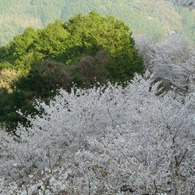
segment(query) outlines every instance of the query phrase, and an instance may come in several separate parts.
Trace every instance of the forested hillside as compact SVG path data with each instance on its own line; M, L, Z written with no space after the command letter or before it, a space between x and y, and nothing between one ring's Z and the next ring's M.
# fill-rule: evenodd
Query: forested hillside
M90 11L95 11L104 15L111 15L126 22L129 25L133 32L139 34L145 32L151 37L157 39L164 37L174 31L182 33L189 36L194 40L194 25L195 11L177 7L173 7L170 2L162 0L122 0L110 0L105 2L104 0L79 0L81 1L64 0L1 0L0 5L0 45L7 43L15 35L23 32L26 27L31 26L38 28L44 27L49 23L53 23L56 19L60 19L63 21L67 21L71 17L78 13L86 14Z

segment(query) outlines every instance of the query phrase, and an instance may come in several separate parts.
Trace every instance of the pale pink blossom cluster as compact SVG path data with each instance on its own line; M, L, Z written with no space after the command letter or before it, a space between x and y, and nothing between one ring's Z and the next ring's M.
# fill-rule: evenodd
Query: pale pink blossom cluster
M172 0L172 1L174 4L175 5L186 7L190 9L195 9L195 0Z
M137 75L126 87L110 84L89 89L72 89L71 94L59 89L59 94L47 104L38 100L36 108L44 110L42 116L27 116L31 125L27 128L19 125L16 131L16 135L11 135L1 130L0 145L1 154L0 159L0 194L123 194L127 193L138 194L195 194L195 118L194 114L195 104L195 95L193 91L184 97L173 92L158 94L159 83L155 84L147 73L144 77Z
M154 77L158 80L163 81L164 85L170 88L175 88L181 91L187 91L190 86L190 77L195 74L195 50L194 46L188 39L177 34L173 34L167 39L160 42L155 42L151 40L145 36L141 35L142 36L135 36L137 49L138 49L140 53L143 57L145 66L149 71L153 73Z

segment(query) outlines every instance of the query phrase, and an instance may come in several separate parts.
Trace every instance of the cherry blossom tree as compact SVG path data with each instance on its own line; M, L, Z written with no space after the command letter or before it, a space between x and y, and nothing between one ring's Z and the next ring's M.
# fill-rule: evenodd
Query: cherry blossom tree
M172 1L174 4L175 5L186 7L190 9L195 9L195 0L172 0Z
M173 34L167 39L159 43L150 40L145 36L139 36L135 37L136 41L137 47L141 55L143 56L146 69L153 73L155 78L158 80L163 80L164 84L169 87L171 86L175 88L185 92L189 87L189 77L195 74L195 49L188 39L176 34Z
M159 193L182 194L193 194L195 179L195 123L194 112L195 106L193 90L185 97L171 91L166 94L157 95L159 90L159 83L154 83L148 73L143 77L138 75L125 87L108 83L107 85L84 90L73 88L70 94L63 90L47 104L41 101L37 101L36 109L44 111L41 116L26 116L30 123L29 127L18 126L14 135L10 135L1 130L0 145L1 154L0 159L0 194L7 194L75 194L123 194L127 192L137 194L155 194Z

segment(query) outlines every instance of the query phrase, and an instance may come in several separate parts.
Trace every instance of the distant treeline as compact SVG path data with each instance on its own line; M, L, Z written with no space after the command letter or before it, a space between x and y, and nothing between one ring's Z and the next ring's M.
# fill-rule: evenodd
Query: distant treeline
M172 31L179 32L184 34L195 40L194 20L195 14L195 10L191 11L185 8L173 7L169 1L157 0L110 0L105 2L104 0L79 0L81 1L64 0L1 0L0 13L0 46L9 42L15 35L23 32L26 27L31 26L35 28L39 28L46 27L49 23L53 23L56 19L60 19L63 21L67 21L71 17L78 13L86 14L91 11L95 11L103 15L112 15L126 22L135 33L147 33L151 38L159 39L167 35Z

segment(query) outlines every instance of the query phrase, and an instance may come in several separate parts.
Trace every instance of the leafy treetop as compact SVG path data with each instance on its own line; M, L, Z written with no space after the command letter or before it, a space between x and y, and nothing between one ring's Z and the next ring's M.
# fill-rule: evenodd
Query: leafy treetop
M97 82L103 83L108 80L112 82L118 82L123 83L133 78L135 72L142 73L144 69L142 59L138 54L128 26L121 21L111 16L102 16L95 12L91 12L87 15L83 15L79 14L64 23L59 20L43 29L37 30L28 27L21 35L15 36L13 40L6 46L0 47L0 69L4 71L4 68L16 70L20 74L15 82L10 78L13 85L7 84L13 88L8 90L14 92L8 97L13 96L10 98L7 97L4 89L1 103L3 106L5 102L8 107L2 107L0 115L6 120L9 118L6 113L9 114L22 107L28 110L31 106L33 97L49 98L57 88L61 87L68 90L74 82L79 87L90 87ZM9 98L9 104L4 100Z

